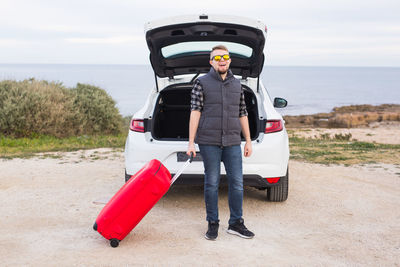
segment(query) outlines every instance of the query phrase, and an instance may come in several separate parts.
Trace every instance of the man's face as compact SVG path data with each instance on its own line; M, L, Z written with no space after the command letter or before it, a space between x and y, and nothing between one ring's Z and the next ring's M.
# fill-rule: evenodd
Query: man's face
M214 56L218 56L216 55L222 56L228 54L229 54L229 51L217 49L213 51L212 50L210 63L215 70L220 74L224 74L227 73L228 70L231 62L231 59L228 60L224 60L222 57L220 61L218 61L214 60Z

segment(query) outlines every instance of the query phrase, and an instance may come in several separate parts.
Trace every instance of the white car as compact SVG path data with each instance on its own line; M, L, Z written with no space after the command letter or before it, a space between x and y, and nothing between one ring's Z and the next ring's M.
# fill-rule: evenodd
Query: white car
M145 25L146 40L150 53L150 61L155 74L155 84L142 108L133 115L125 147L126 181L152 159L156 158L162 162L173 175L187 159L191 91L196 78L210 71L209 56L211 50L215 45L222 44L228 48L232 59L230 68L245 89L245 100L247 108L253 151L251 157L243 158L243 169L244 185L268 190L266 196L269 201L286 201L288 194L288 175L289 146L288 137L282 117L275 109L285 107L288 101L276 97L272 103L267 91L259 78L264 62L264 48L266 33L266 26L259 21L241 17L229 16L195 15L176 17L150 22ZM204 169L200 153L198 154L176 182L178 184L204 184ZM225 169L221 166L221 182L226 181ZM242 135L242 151L244 144L244 140Z

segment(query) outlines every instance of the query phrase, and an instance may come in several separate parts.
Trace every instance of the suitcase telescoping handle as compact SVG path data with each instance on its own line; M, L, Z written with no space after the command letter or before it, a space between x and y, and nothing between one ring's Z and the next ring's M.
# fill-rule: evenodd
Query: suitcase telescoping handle
M176 181L185 169L193 160L193 154L192 152L190 157L184 164L177 172L173 177L171 181L171 185Z

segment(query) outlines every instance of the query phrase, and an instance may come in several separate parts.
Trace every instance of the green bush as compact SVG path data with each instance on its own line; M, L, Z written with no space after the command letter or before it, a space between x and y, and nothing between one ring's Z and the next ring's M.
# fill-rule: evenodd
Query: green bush
M83 84L78 83L76 87L71 90L74 97L74 109L81 115L79 119L79 124L85 134L118 134L122 132L123 119L115 105L115 101L109 96L105 90L91 85Z
M94 86L79 84L74 88L70 89L66 88L60 83L44 81L37 81L33 79L21 81L14 81L8 80L0 82L0 133L6 136L17 137L31 137L39 135L48 135L58 137L63 137L87 134L117 134L121 133L122 125L122 117L115 106L115 102L104 90Z

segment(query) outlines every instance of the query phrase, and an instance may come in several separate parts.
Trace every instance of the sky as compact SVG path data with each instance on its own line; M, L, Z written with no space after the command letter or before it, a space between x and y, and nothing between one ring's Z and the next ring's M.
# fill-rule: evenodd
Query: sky
M160 0L156 1L116 0L0 0L0 63L94 64L149 64L149 53L144 36L144 24L149 21L175 16L191 14L218 14L242 16L260 20L267 25L268 31L265 50L266 65L279 66L378 66L400 67L400 0L333 0L284 0L276 1L264 0L260 1L248 0L216 1L204 0L200 1Z

